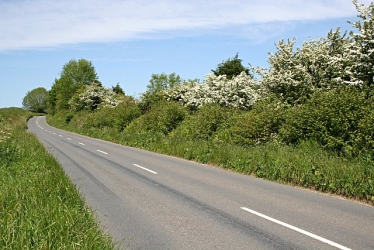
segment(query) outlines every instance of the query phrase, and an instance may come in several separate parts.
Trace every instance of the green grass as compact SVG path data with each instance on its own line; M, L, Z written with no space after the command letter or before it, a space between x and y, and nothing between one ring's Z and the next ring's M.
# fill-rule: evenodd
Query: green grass
M0 109L0 115L3 121L2 128L6 125L10 128L7 139L0 140L0 249L114 249L115 245L110 237L103 233L95 219L93 212L87 207L76 188L70 181L56 160L46 150L40 143L35 136L26 131L26 120L31 117L27 112L15 109Z
M210 164L242 173L252 175L269 180L335 194L369 203L374 205L374 161L370 159L346 159L326 150L312 141L304 141L296 147L272 142L251 147L245 147L203 140L193 141L178 137L170 137L162 134L119 132L109 128L96 128L84 129L74 123L68 125L48 116L48 121L51 125L79 133L129 146L135 147L196 161Z

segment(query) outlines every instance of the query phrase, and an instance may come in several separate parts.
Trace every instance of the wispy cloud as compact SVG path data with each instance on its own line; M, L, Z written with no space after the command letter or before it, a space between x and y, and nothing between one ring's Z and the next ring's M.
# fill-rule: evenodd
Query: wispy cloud
M299 1L291 0L210 0L205 1L197 0L182 0L178 1L168 0L113 0L109 1L95 0L11 0L2 0L0 4L0 51L15 50L29 48L59 47L63 45L96 42L107 42L124 41L129 39L150 38L156 37L171 36L174 32L194 35L199 33L202 29L205 32L252 25L260 29L267 26L260 24L274 23L288 23L294 21L317 20L356 16L356 10L350 0L303 0ZM369 4L371 0L360 0L365 4Z

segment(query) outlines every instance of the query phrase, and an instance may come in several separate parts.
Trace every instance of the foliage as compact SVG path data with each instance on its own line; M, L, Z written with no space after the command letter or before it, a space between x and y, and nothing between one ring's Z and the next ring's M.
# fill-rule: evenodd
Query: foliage
M69 180L56 160L44 147L35 136L26 131L26 120L30 113L20 109L0 109L0 117L3 117L3 125L10 129L7 140L0 141L0 249L113 249L114 245L109 237L103 233L95 220L94 214L85 204L77 189Z
M115 107L105 107L93 113L87 115L87 117L82 121L78 121L81 123L73 125L89 129L90 128L95 127L93 128L107 129L111 128L120 131L124 130L130 123L141 115L141 113L135 101L132 97L125 97L122 102ZM85 116L84 112L82 115Z
M327 91L345 84L344 80L347 78L345 70L345 63L342 53L344 47L348 42L344 34L342 37L338 28L335 32L330 31L327 37L315 40L311 39L307 42L303 43L301 48L294 49L295 39L286 41L282 40L276 45L277 51L269 54L269 69L263 70L257 69L257 72L263 77L262 84L267 88L269 92L274 94L280 99L290 104L304 103L314 91Z
M216 70L211 70L214 74L216 76L226 75L227 79L231 80L233 77L237 76L243 72L244 72L248 75L250 75L249 69L244 67L242 64L242 60L238 58L238 53L232 58L230 58L225 61L224 61L217 66Z
M188 117L176 130L172 132L172 136L177 136L186 138L192 140L208 140L212 138L212 136L224 126L226 122L233 113L234 110L222 107L220 105L212 103L213 104L207 104L201 107L195 114Z
M86 85L90 84L97 81L98 79L95 69L91 62L84 59L77 60L71 60L63 66L63 68L60 74L60 78L55 80L54 84L53 84L49 93L48 106L49 111L52 114L60 110L68 109L70 108L69 101L77 91Z
M124 91L119 84L118 82L116 85L117 86L112 86L112 91L119 95L125 95L125 92Z
M139 133L144 133L148 132L161 133L167 135L181 123L187 115L187 111L181 104L173 102L162 101L153 106L152 106L151 110L135 120L128 125L127 130L129 131Z
M47 110L48 91L44 88L43 87L39 87L30 91L28 91L22 102L23 107L27 110L40 113L46 112Z
M308 139L312 139L318 142L323 146L328 149L341 152L347 155L356 155L364 148L356 143L357 138L359 131L359 123L364 117L363 108L367 105L366 94L355 87L345 87L327 92L317 92L303 105L289 109L279 135L282 140L288 143L298 143L303 140ZM367 121L363 123L367 124Z
M144 114L149 111L151 110L152 106L157 105L157 103L161 102L164 100L164 96L162 92L156 92L152 93L147 91L143 93L142 94L138 103L139 109L141 110L142 114Z
M351 31L348 38L345 34L341 35L339 29L334 32L330 31L326 38L308 41L303 43L301 48L294 49L295 39L286 41L282 40L276 45L277 51L269 55L269 69L265 70L257 69L256 72L262 76L262 84L267 87L270 93L274 93L279 98L290 104L299 104L305 102L311 95L314 91L327 91L341 86L350 85L359 86L368 89L373 85L374 79L374 2L367 7L359 4L354 0L353 2L359 14L358 16L361 20L351 23L353 27L357 29L357 33Z
M168 100L180 101L185 105L194 108L199 108L208 103L216 103L224 107L231 107L241 109L250 109L255 102L263 95L262 90L255 79L243 72L229 80L225 75L216 76L213 74L208 74L205 79L203 84L186 84L164 91L165 98Z
M279 100L273 97L269 97L260 101L256 102L252 110L244 112L240 112L233 115L227 122L227 126L216 134L214 140L218 142L224 142L244 146L252 146L277 140L279 129L284 122L284 115L287 109L287 106L282 104Z
M153 105L157 105L157 103L163 101L164 97L162 91L179 86L183 81L177 73L172 73L168 75L164 73L159 74L152 74L148 85L147 86L147 90L140 96L139 107L143 114L149 111Z
M347 54L348 58L351 63L348 65L347 70L351 78L350 83L362 86L366 86L371 87L374 82L374 4L372 1L369 6L365 7L364 5L358 4L357 0L354 0L353 2L359 14L358 16L361 20L351 23L353 27L357 29L358 33L352 31L350 35L353 39L346 47L345 53Z
M182 81L182 80L179 75L175 74L177 73L172 73L168 75L164 73L160 73L162 74L152 74L149 83L149 85L147 85L147 91L151 94L175 87L181 85Z
M113 117L113 127L119 131L123 131L130 123L141 115L141 112L135 100L131 97L126 97L123 102L111 110L110 116ZM104 109L102 113L105 113Z
M109 107L114 107L118 105L121 101L117 95L113 90L108 88L104 88L99 82L93 82L93 83L83 86L81 90L76 92L74 96L69 100L69 103L71 110L79 111L85 109L90 111L94 111L100 107L98 106Z

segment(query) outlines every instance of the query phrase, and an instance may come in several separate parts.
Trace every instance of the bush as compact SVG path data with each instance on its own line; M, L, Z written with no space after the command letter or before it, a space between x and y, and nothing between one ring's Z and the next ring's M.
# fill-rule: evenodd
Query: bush
M112 109L113 117L113 126L119 131L123 131L130 123L141 115L141 111L135 101L131 102L125 102L120 104L116 107Z
M366 100L365 104L362 109L362 119L358 123L358 128L356 134L355 140L353 144L355 149L361 153L359 154L367 155L371 155L372 159L374 156L374 96L372 96Z
M235 110L231 109L222 107L218 104L205 104L194 114L189 116L174 132L173 130L172 136L177 136L184 137L195 140L207 140L212 138L213 134L220 130L223 126L227 125L226 123L233 114Z
M243 146L255 145L256 144L268 142L276 138L279 128L284 121L283 117L287 106L282 105L276 98L267 98L256 103L254 107L251 111L237 113L231 117L230 121L227 122L227 128L220 131L216 134L215 139L217 141L223 141L227 143L235 144Z
M360 120L364 118L362 107L365 105L366 99L365 93L359 89L354 87L346 87L326 92L315 92L305 104L289 109L285 117L285 122L280 131L279 135L282 141L287 143L296 144L305 139L312 139L316 141L325 148L349 155L358 153L358 148L353 148L356 140Z
M181 103L173 102L161 101L151 107L150 111L131 122L127 128L128 131L140 133L151 132L158 132L167 135L173 130L183 121L187 114L187 109L180 104Z

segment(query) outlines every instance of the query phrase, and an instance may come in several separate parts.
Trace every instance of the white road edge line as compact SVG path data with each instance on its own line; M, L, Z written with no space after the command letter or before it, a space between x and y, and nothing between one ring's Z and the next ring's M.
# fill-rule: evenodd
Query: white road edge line
M81 145L86 145L84 143L80 142L78 143Z
M105 154L109 154L105 152L100 150L96 150L99 152Z
M149 172L155 174L155 175L158 174L158 173L149 169L136 164L132 164L135 166Z
M334 242L314 234L304 230L288 224L265 215L245 207L241 207L241 209L258 216L278 224L295 231L315 239L330 245L339 249L346 250L351 250L351 249Z

